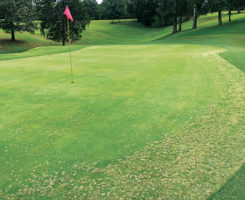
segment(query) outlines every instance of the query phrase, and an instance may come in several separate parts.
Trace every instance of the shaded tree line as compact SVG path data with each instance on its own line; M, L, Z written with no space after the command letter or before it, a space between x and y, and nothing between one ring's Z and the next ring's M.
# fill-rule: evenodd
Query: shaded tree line
M135 18L140 22L147 26L160 26L173 25L173 33L175 33L182 30L182 22L188 20L192 17L193 19L193 23L192 28L195 29L197 28L197 20L200 15L205 14L209 12L218 12L218 24L222 26L222 11L229 11L229 19L231 22L231 16L232 10L237 10L239 14L241 10L245 8L245 0L127 0L127 10L131 16Z
M183 22L192 18L193 22L192 28L197 29L197 20L200 15L206 14L209 12L218 12L218 24L222 26L222 11L228 11L230 22L232 19L232 11L236 10L239 14L245 7L245 0L103 0L102 4L97 4L97 0L0 0L0 28L11 35L11 40L15 42L15 33L18 32L27 31L33 33L39 25L41 33L47 38L65 44L67 40L67 29L65 16L62 14L65 9L66 5L68 5L74 18L74 22L71 25L71 39L75 41L80 39L83 32L89 24L91 19L119 19L132 18L136 19L141 23L147 26L156 26L160 27L172 25L173 27L173 33L180 32L182 29L182 24Z

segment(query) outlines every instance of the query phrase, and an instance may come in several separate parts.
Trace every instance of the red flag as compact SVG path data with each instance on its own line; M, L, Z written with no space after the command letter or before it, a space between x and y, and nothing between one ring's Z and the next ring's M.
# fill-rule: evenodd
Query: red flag
M73 18L70 11L68 6L66 6L66 8L63 14L67 16L67 19L70 19L73 23Z

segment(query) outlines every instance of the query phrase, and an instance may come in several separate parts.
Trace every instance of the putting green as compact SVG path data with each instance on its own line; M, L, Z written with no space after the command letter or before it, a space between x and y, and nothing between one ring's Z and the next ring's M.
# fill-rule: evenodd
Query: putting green
M167 199L205 199L218 190L245 163L245 137L244 133L245 81L244 73L232 64L241 63L241 56L233 55L222 45L209 46L212 37L200 44L200 34L190 33L190 41L187 37L188 32L184 32L179 38L171 38L152 37L152 29L148 36L155 42L142 44L139 37L138 44L112 45L90 45L87 38L91 32L83 39L88 43L81 50L80 46L74 47L73 58L75 84L70 84L69 67L69 54L58 47L52 47L45 52L46 47L37 49L18 55L16 60L10 53L9 60L3 59L0 63L1 75L0 88L0 157L0 194L3 198L38 199L65 199L70 198L99 199L103 198L112 199L155 199L159 197ZM236 37L231 42L236 48ZM196 44L191 44L192 38L196 38ZM241 44L237 51L243 52ZM104 21L96 29L103 27ZM124 30L125 25L118 25ZM104 27L116 26L108 24ZM227 62L229 57L233 62Z

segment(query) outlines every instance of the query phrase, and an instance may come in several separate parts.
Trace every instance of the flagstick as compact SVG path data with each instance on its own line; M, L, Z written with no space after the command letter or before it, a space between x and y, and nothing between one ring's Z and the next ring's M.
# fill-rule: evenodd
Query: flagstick
M71 72L71 81L72 79L71 83L74 83L73 73L72 64L72 57L71 53L70 40L70 32L69 19L67 18L68 33L69 47L70 54L70 58Z

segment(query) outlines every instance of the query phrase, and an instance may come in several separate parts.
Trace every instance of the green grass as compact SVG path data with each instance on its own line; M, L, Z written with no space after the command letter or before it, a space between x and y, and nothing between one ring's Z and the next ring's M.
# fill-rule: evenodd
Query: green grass
M227 182L227 183L222 186L217 193L216 193L209 197L209 200L216 199L222 200L225 199L233 200L242 199L245 197L245 165L243 165Z
M0 138L0 197L16 199L120 199L157 199L158 197L168 199L229 199L229 194L236 194L237 199L245 199L243 189L245 180L243 174L245 151L245 117L244 113L245 93L244 59L245 45L245 13L234 15L232 24L225 19L225 25L218 28L216 14L201 17L198 30L190 30L191 22L187 22L183 25L184 31L175 35L171 35L171 27L160 29L146 28L134 22L125 20L118 24L110 24L110 21L93 21L81 41L72 46L72 51L75 79L75 84L70 84L68 47L46 46L49 42L39 35L19 34L18 38L25 41L26 45L15 44L7 48L2 40L0 44L4 47L0 55ZM44 46L25 51L31 47Z
M1 54L12 53L18 53L23 52L36 47L49 45L53 45L56 43L47 40L40 35L40 31L35 31L35 34L25 33L15 33L16 39L15 43L10 40L10 34L8 34L0 30L0 56Z

